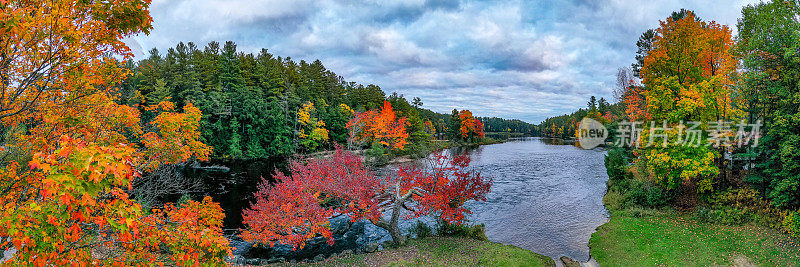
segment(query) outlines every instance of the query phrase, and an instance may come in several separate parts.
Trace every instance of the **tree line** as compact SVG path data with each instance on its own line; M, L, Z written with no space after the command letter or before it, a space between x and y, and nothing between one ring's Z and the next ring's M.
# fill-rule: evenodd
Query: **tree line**
M202 48L192 43L179 43L162 54L158 49L151 49L147 58L137 61L127 61L124 67L133 73L124 81L120 91L119 103L138 107L143 112L145 106L169 100L179 108L191 103L202 111L203 116L200 122L200 131L205 142L214 148L212 158L240 159L274 157L331 149L334 143L345 144L352 143L350 132L345 126L355 113L380 109L387 100L399 117L406 117L406 130L408 134L408 149L413 152L426 150L433 136L443 136L455 140L467 140L460 133L461 125L452 121L456 117L434 112L424 108L421 98L406 99L402 94L393 93L388 95L377 85L363 85L348 81L328 69L318 60L309 63L303 60L297 62L288 57L273 56L264 48L258 54L239 52L235 43L229 41L222 44L212 41ZM532 133L533 126L522 121L497 118L486 118L488 131Z
M576 131L582 118L588 117L607 124L625 116L621 103L609 103L606 99L602 97L598 100L595 96L591 96L587 103L587 108L581 108L572 113L548 118L541 122L537 127L539 135L543 137L566 139L572 139L576 138Z
M242 159L292 155L334 148L337 144L402 151L424 146L436 130L443 133L458 127L449 137L465 142L483 138L483 125L467 110L458 111L458 124L451 125L450 116L423 109L421 99L407 100L399 94L386 95L378 86L346 82L317 61L311 63L276 57L263 50L257 54L238 53L235 43L209 43L203 50L190 43L179 44L162 56L156 49L141 61L126 60L134 56L121 39L153 30L148 0L92 1L38 1L0 0L0 199L0 251L14 254L1 264L44 266L53 265L224 265L232 250L222 231L223 210L210 196L157 205L138 200L135 194L145 177L171 166L212 159ZM303 198L285 198L289 201L310 200L310 208L326 211L314 216L336 213L366 214L378 224L396 229L397 221L379 221L383 200L394 193L395 206L418 207L419 214L434 214L455 223L462 222L464 200L483 200L492 182L467 168L470 159L438 157L442 165L433 169L404 169L387 185L362 165L361 158L339 148L337 160L308 166L304 160L291 166L298 183L286 180L285 193ZM302 229L303 222L293 221L277 231L282 234L294 231L326 236L325 222L303 218L314 229ZM305 180L300 172L305 169L328 171L325 180ZM261 216L283 216L270 210L274 203L252 207ZM265 234L259 237L265 244L273 241L268 232L253 227L247 230ZM366 174L356 178L347 168ZM335 202L348 206L329 205Z

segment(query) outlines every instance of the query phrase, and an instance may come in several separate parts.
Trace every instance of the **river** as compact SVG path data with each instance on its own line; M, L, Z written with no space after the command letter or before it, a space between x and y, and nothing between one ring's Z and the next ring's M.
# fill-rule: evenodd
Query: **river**
M601 200L606 191L607 176L603 160L605 152L597 150L585 150L569 145L552 145L539 138L510 139L507 143L476 147L455 153L466 152L472 156L472 166L481 171L483 175L493 177L494 184L486 202L473 202L468 204L473 213L469 218L474 223L484 223L487 236L491 241L514 245L556 259L563 255L581 261L587 261L589 257L588 241L595 229L608 221L608 213Z
M472 223L484 223L487 236L491 241L514 245L558 260L561 255L586 262L589 258L588 240L597 227L608 221L608 214L601 201L606 189L607 176L603 162L604 151L598 150L583 150L571 145L554 145L542 138L517 138L504 143L470 148L457 148L448 150L449 153L470 153L472 160L472 167L495 180L486 202L468 202L468 206L474 213L468 217ZM211 163L230 166L230 170L225 172L201 171L186 174L204 177L209 191L226 211L225 228L241 228L241 210L252 200L251 196L262 176L268 176L277 168L285 170L285 161L280 159L251 161L219 162ZM358 228L353 228L352 240L337 241L336 248L318 248L295 256L311 258L320 251L339 251L372 242L381 242L391 239L385 231L370 224L362 225ZM406 220L400 227L408 229L415 222ZM384 173L396 169L396 165L382 169ZM252 244L240 244L244 250ZM259 256L266 258L271 257L268 253ZM420 219L431 224L432 219Z

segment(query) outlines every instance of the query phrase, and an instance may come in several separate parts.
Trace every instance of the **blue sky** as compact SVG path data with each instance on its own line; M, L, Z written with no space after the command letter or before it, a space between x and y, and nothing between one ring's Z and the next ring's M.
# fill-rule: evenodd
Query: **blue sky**
M438 112L448 112L454 108L472 110L476 115L516 118L537 124L547 117L568 113L583 106L591 95L612 100L616 69L633 63L637 37L674 11L683 8L694 10L701 18L729 25L734 30L742 6L755 1L596 1L590 0L560 1L477 1L415 0L402 1L304 0L285 1L271 0L154 0L150 8L156 26L150 35L135 36L126 40L138 58L142 58L147 50L154 48L164 51L180 42L194 42L201 47L210 41L235 41L242 52L255 52L265 47L275 55L310 61L320 59L326 67L350 81L381 86L388 93L397 92L409 98L421 96L425 107Z

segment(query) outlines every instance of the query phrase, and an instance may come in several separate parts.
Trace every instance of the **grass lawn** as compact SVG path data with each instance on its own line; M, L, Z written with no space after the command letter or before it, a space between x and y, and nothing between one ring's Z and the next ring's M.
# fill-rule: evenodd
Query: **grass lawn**
M408 245L402 247L385 249L376 253L338 256L312 265L331 266L555 266L552 259L517 247L472 239L445 237L433 237L417 240L410 240Z
M800 247L797 242L773 229L750 225L740 226L730 226L702 223L693 220L691 213L683 213L671 210L663 211L636 211L625 210L613 212L610 222L600 227L590 240L591 254L601 266L732 266L736 260L737 266L746 266L750 263L760 266L800 266Z

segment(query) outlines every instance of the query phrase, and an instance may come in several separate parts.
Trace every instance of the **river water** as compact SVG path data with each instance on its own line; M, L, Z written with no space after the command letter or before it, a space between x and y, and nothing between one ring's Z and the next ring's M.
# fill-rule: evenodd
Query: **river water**
M468 217L472 223L483 223L488 237L491 241L514 245L558 260L561 255L586 262L589 258L588 240L597 227L607 222L608 216L601 200L606 190L605 183L608 179L603 162L604 152L599 150L584 150L571 145L555 145L542 138L512 139L505 143L468 148L449 149L448 153L470 153L472 160L472 166L486 176L493 177L494 183L486 202L468 202L467 206L474 212ZM262 176L267 177L277 168L285 171L285 160L277 159L252 161L216 162L211 164L228 166L229 170L222 172L202 169L191 172L186 175L203 177L214 199L220 202L226 212L225 228L241 228L241 211L252 199L252 194ZM367 225L357 234L367 240L360 243L379 242L391 239L384 230ZM413 225L413 221L406 221L400 226L406 230ZM388 166L382 170L389 173L398 166ZM424 222L433 223L432 219L420 218ZM250 243L242 247L253 247ZM266 259L270 255L260 255ZM305 253L310 255L317 252Z
M540 138L511 139L506 143L491 145L451 152L459 153L468 152L472 158L472 166L481 171L483 175L493 177L494 184L486 202L474 202L467 204L474 213L469 217L472 223L484 223L487 236L491 241L513 245L557 259L561 256L567 256L576 260L585 261L589 259L588 241L595 229L608 221L608 213L601 200L606 191L607 176L603 161L605 153L599 150L584 150L571 145L553 145Z

